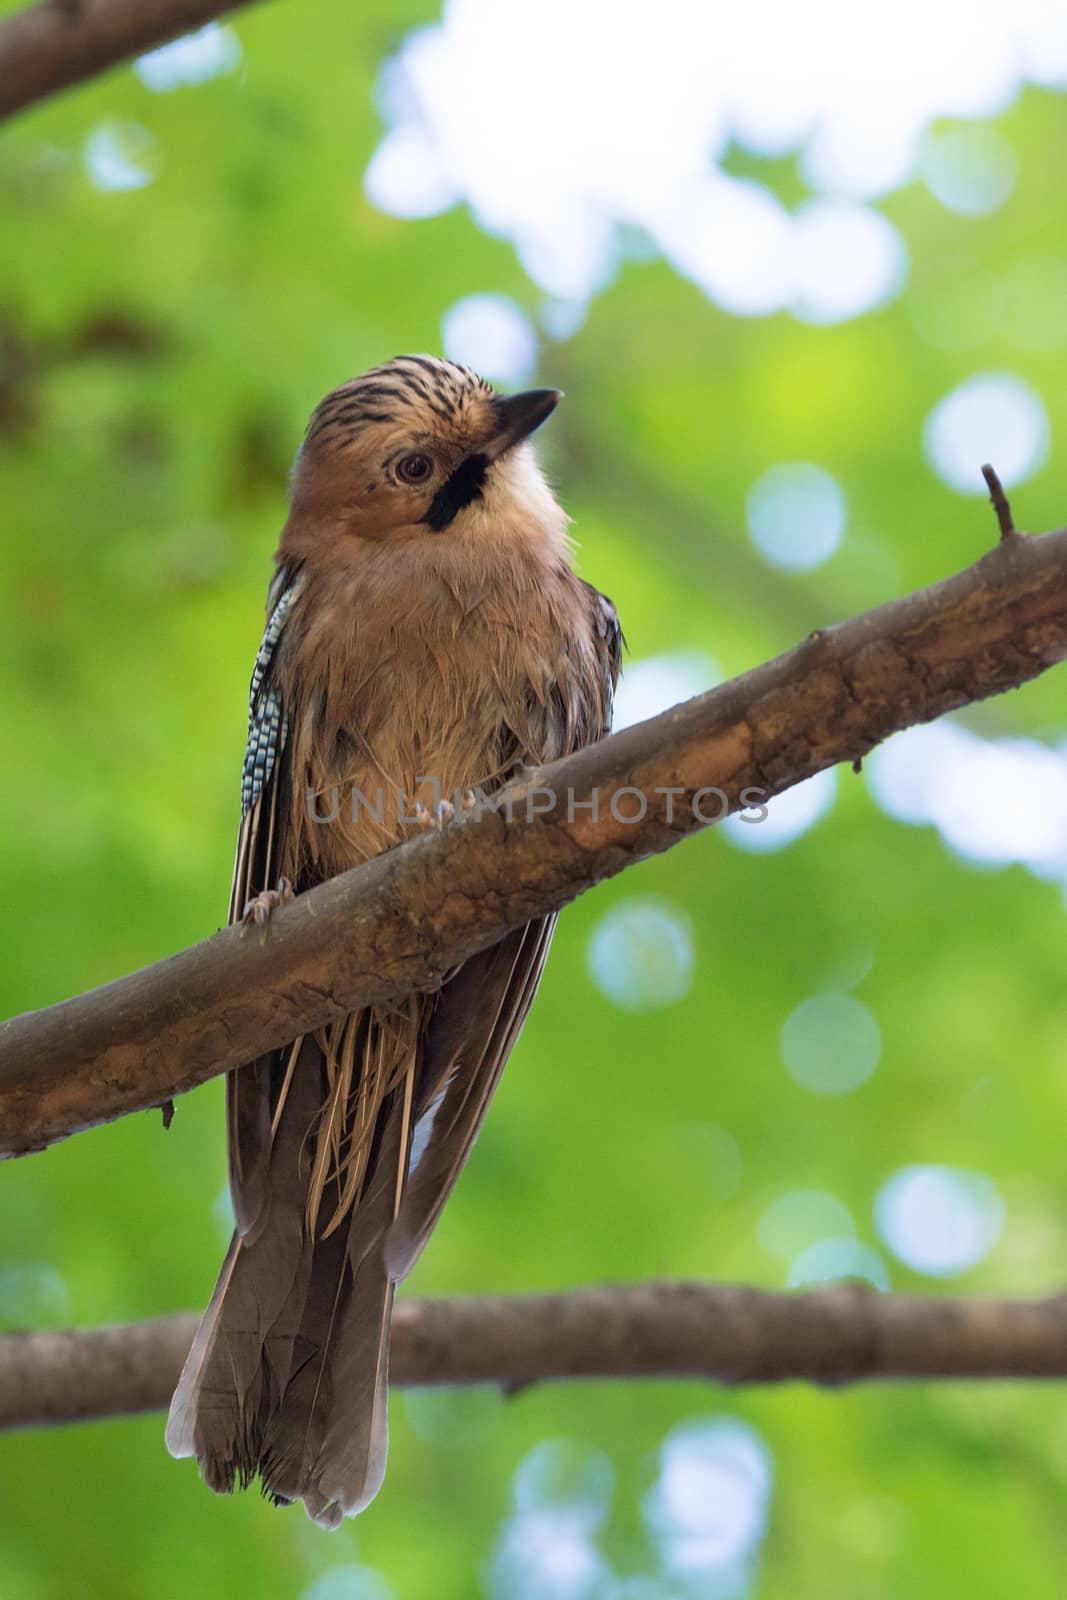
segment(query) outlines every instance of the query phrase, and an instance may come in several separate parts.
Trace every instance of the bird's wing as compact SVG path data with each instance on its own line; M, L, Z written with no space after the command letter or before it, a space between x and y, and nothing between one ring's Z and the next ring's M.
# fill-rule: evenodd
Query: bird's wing
M603 711L599 729L583 742L592 742L611 733L614 695L622 664L622 654L626 643L614 603L594 587L583 580L579 580L587 600L590 612L594 648L600 672L600 706Z
M254 665L249 696L249 725L242 774L242 817L238 838L229 913L230 924L239 921L249 900L277 884L285 844L284 823L288 813L288 715L277 684L277 661L287 622L303 585L302 575L284 566L278 569L269 591L266 626ZM272 1074L278 1074L279 1058L289 1059L290 1049L264 1056L227 1074L227 1129L231 1193L238 1234L248 1235L262 1209L271 1150Z
M555 915L534 921L466 961L437 994L425 1029L419 1070L411 1169L401 1206L386 1243L386 1263L391 1277L398 1282L411 1270L429 1236L472 1147L505 1064L518 1037L542 975L556 920ZM623 639L613 603L584 582L578 592L586 626L575 640L573 671L555 687L544 759L553 759L610 733L612 700L621 664Z

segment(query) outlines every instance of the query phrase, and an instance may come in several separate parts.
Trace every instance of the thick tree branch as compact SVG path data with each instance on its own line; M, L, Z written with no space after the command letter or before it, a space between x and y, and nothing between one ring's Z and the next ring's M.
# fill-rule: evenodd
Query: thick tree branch
M0 21L0 119L131 57L151 49L245 4L248 0L47 0Z
M629 1287L604 1287L557 1294L400 1301L394 1314L391 1353L392 1380L399 1385L496 1384L508 1391L550 1379L695 1377L728 1385L804 1380L831 1387L866 1379L1064 1378L1067 1374L1067 1296L1035 1302L925 1299L880 1294L851 1284L798 1294L771 1293L748 1288L665 1282ZM97 1330L0 1335L0 1430L64 1423L157 1410L168 1404L199 1318L189 1313Z
M0 1025L0 1154L18 1154L101 1122L166 1100L350 1011L437 985L448 970L510 929L560 906L632 863L671 846L719 815L718 790L731 810L744 806L749 790L772 796L834 763L857 760L895 731L1024 683L1067 654L1067 529L1033 538L1013 534L963 573L848 621L817 631L792 651L706 694L532 775L486 810L459 817L441 832L421 837L303 895L274 914L267 936L238 927L86 995Z

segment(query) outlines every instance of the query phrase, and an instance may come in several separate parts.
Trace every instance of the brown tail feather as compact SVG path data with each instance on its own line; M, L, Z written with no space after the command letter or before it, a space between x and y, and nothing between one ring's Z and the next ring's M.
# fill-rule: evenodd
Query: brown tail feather
M173 1398L166 1442L173 1456L197 1455L205 1481L218 1492L228 1492L260 1475L264 1492L282 1503L301 1499L312 1518L328 1528L360 1510L376 1495L385 1470L388 1345L393 1286L384 1267L383 1240L395 1216L401 1171L406 1169L409 1133L403 1086L393 1091L383 1105L368 1174L358 1201L345 1223L326 1238L307 1236L306 1199L316 1117L323 1101L323 1062L319 1046L309 1039L304 1044L275 1134L264 1210L245 1239L235 1236Z
M386 1265L397 1284L407 1276L422 1251L470 1151L511 1050L517 1038L539 982L555 926L555 917L549 917L512 933L495 946L470 959L440 991L424 1038L420 1069L421 1098L414 1108L415 1120L425 1117L430 1127L414 1165L395 1222L386 1241Z

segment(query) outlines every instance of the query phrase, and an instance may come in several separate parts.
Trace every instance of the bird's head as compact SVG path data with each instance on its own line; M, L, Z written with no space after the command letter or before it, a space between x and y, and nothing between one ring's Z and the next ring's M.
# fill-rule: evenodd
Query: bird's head
M541 528L561 543L566 520L546 484L526 442L562 398L559 390L541 389L504 397L470 370L444 360L420 355L399 357L352 380L330 393L314 411L294 467L288 543L306 546L324 531L377 540L423 538L434 540L506 535L509 527Z

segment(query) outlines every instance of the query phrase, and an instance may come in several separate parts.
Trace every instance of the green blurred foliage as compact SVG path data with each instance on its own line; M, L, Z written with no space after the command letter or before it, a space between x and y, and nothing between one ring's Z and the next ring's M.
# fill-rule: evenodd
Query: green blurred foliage
M500 290L534 313L540 300L506 244L483 235L463 208L417 224L379 215L362 195L361 175L382 131L370 90L382 59L434 6L335 0L308 13L273 5L240 13L241 72L160 96L124 68L19 118L0 142L0 458L5 533L0 628L7 778L0 792L7 934L0 986L4 1015L46 1005L165 955L214 930L226 911L247 683L290 458L311 405L334 383L400 350L438 349L441 315L461 294ZM786 1267L758 1241L759 1219L784 1192L811 1187L839 1197L875 1246L874 1195L901 1165L938 1161L991 1175L1007 1205L1004 1235L979 1268L944 1286L890 1263L894 1289L1032 1293L1058 1285L1065 1251L1063 892L1018 868L982 871L878 810L863 781L844 773L831 814L781 853L750 856L712 831L590 894L563 917L545 984L468 1170L409 1290L434 1293L547 1288L668 1273L781 1286ZM770 1522L753 1591L762 1600L939 1600L958 1595L1061 1596L1067 1555L1067 1404L1061 1391L1003 1385L720 1392L692 1383L541 1387L518 1396L394 1397L391 1471L374 1509L333 1538L251 1496L218 1501L163 1450L161 1417L6 1438L0 1449L0 1591L7 1600L300 1594L321 1572L352 1562L376 1568L398 1598L481 1593L519 1461L541 1439L567 1435L606 1453L617 1475L605 1547L621 1572L650 1565L639 1509L663 1435L683 1419L726 1411L758 1428L775 1463ZM576 522L582 572L617 600L634 656L705 649L731 674L790 646L807 631L943 575L975 558L994 536L987 508L940 486L920 453L922 421L941 395L976 369L1011 368L1043 393L1056 440L1067 425L1061 354L1018 345L992 314L954 354L924 339L931 318L960 311L969 277L995 285L1030 257L1067 249L1067 212L1051 155L1067 139L1067 103L1034 90L1000 122L1020 164L1015 195L990 218L948 214L916 183L885 202L913 253L910 285L888 309L835 327L729 318L660 261L628 262L569 342L544 345L539 376L569 395L543 443L549 467ZM169 1134L156 1113L131 1118L5 1167L0 1317L91 1325L204 1304L224 1245L222 1083L182 1101ZM640 895L662 896L690 921L697 966L685 1000L637 1015L618 1008L590 980L587 945L607 908ZM745 535L745 495L768 465L803 458L835 474L851 506L846 543L824 567L799 577L768 568ZM880 1022L885 1046L874 1077L850 1095L812 1095L783 1070L778 1033L794 1007L844 974ZM113 118L141 123L157 140L158 177L130 194L94 189L81 159L88 133ZM1063 736L1062 679L1056 675L964 719L978 731ZM1024 527L1062 521L1053 456L1015 498ZM49 1268L28 1296L1 1298L27 1268Z

